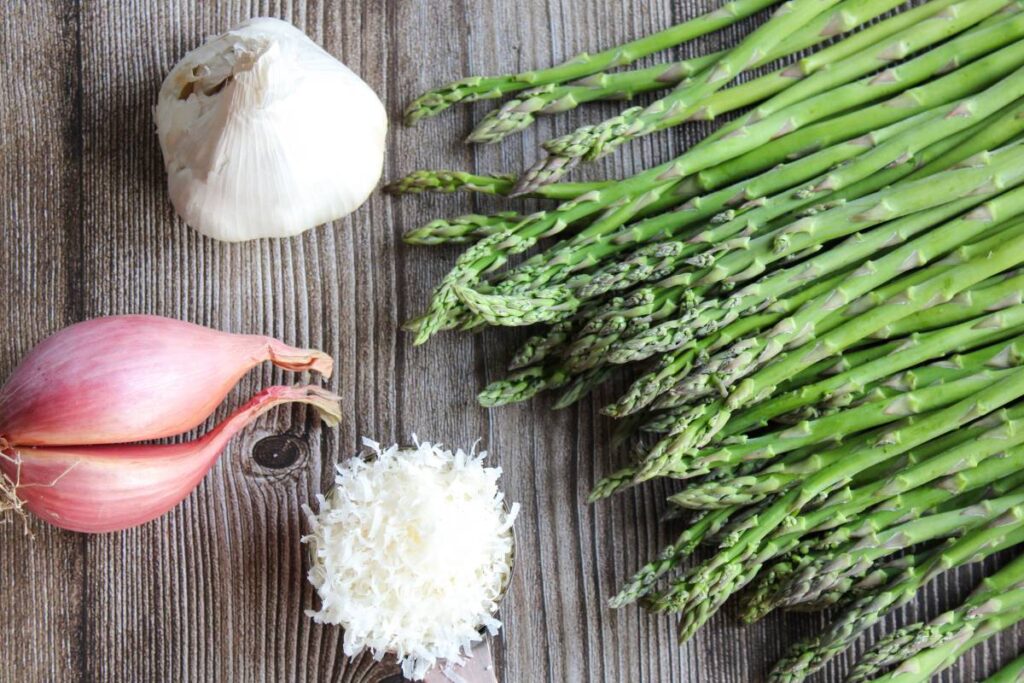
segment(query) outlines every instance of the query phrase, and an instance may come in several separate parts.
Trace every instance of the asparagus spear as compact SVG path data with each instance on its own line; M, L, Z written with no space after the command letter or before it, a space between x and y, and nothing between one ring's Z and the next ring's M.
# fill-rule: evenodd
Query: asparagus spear
M917 50L942 41L972 26L1005 6L1003 0L968 0L947 8L942 12L890 37L869 49L862 49L834 66L792 86L758 108L756 121L770 120L797 106L804 105L804 114L840 104L849 95L859 102L869 101L862 98L870 92L869 88L878 76L851 82L855 78L875 71L879 65L898 61ZM515 191L526 193L545 183L556 180L581 161L600 157L627 141L684 122L699 106L674 93L646 108L632 108L601 124L578 129L575 133L552 140L544 145L549 154L519 178ZM969 45L987 42L1005 29L1013 30L1006 21L964 35L903 65L917 64L934 75L951 58L972 59ZM817 119L801 121L791 116L789 131ZM722 135L714 140L718 144L728 139ZM843 109L831 109L830 114Z
M897 559L885 562L874 568L864 577L858 580L845 579L832 590L822 595L818 602L801 606L793 611L821 611L839 605L846 605L902 574L909 568L919 565L934 548L930 546L916 553L904 555ZM758 582L746 603L742 618L747 623L755 623L777 607L772 598L776 587L801 565L792 566L790 558L786 556L766 572L758 576Z
M393 194L401 194L431 192L450 193L465 191L498 196L510 196L515 182L515 177L511 175L497 175L487 176L460 171L444 170L418 170L386 185L384 191ZM616 181L591 181L589 182L576 182L554 183L538 189L536 193L529 196L564 201L574 199L589 192L598 191L611 185Z
M826 447L832 443L839 443L853 434L887 424L910 416L922 414L970 395L986 384L1004 375L1010 370L983 370L975 374L946 383L942 383L906 393L898 393L890 398L856 406L813 421L803 422L793 427L752 437L739 442L696 454L690 464L672 470L673 476L689 478L709 472L718 467L756 460L772 460L782 454L810 445L818 444ZM685 491L678 495L685 497L689 494Z
M962 434L950 435L929 444L918 453L920 463L914 467L897 493L887 494L887 483L875 481L846 493L841 503L832 503L801 517L802 534L818 534L789 551L758 579L754 594L748 599L744 619L749 622L757 620L781 604L782 586L799 571L808 566L819 552L911 520L928 511L946 511L1002 495L1023 484L1020 471L1024 463L1024 447L1011 448L1002 456L989 457L975 452L971 463L959 472L934 481L935 471L956 465L949 462L961 452L960 447L983 435L986 429L975 427ZM892 568L914 566L917 562L901 563L897 561L878 566L862 578L854 580L847 577L831 590L821 594L813 606L833 604L852 590L863 591L893 577ZM867 511L869 501L883 498ZM781 546L794 546L791 538ZM942 457L934 461L928 460L938 454Z
M711 217L726 207L744 198L748 201L787 188L862 152L867 148L920 122L912 118L856 140L838 144L792 162L784 169L776 168L758 178L746 179L705 196L692 198L681 210L659 215L644 222L625 228L632 239L622 239L626 235L610 236L606 243L618 245L617 251L629 246L630 241L640 242L650 235L669 235L680 229ZM396 193L429 191L454 192L462 189L500 195L509 195L514 180L512 176L484 176L452 171L417 171L387 186L384 190ZM511 228L523 219L509 223L505 218L508 214L500 214L502 221L495 217L488 222L488 230L478 230L477 225L482 220L475 216L433 221L426 226L406 233L406 241L417 244L467 243L494 233L490 225ZM638 216L656 214L679 205L699 187L710 188L728 184L729 174L718 174L713 179L698 182L686 190L661 199L640 212ZM607 187L609 182L557 183L539 188L537 196L545 198L567 200ZM964 141L952 135L941 143L942 151L959 146ZM879 186L891 183L891 178L885 178ZM716 234L708 234L708 240L717 239ZM590 256L595 260L605 255Z
M727 538L730 534L742 533L742 529L728 529L725 523L739 515L738 508L732 507L702 512L693 526L686 529L676 542L666 547L657 559L642 567L609 603L613 607L621 607L645 596L654 590L657 580L669 572L678 568L682 560L692 552L700 540L709 538L724 530ZM812 559L806 555L821 541L816 540L802 544L776 563L769 572L759 575L756 593L749 600L744 619L753 622L776 607L775 592L783 580ZM1024 461L1024 450L1012 457L992 460L997 467L986 467L990 461L985 462L954 486L934 489L940 499L955 499L957 492L983 486L1000 477L1017 472ZM866 577L835 590L825 597L834 603L840 595L867 587L881 575L892 576L894 572L908 565L906 561L888 563L874 570L877 574ZM908 504L929 505L929 500L936 498L931 486L907 498ZM670 590L655 600L670 601L675 593ZM905 512L895 517L906 516ZM795 567L793 561L800 561ZM710 531L703 527L713 527Z
M685 489L669 498L677 505L701 509L747 503L784 490L799 482L803 473L816 471L879 439L879 432L869 432L829 451L822 452L798 462L782 462L771 465L755 475L734 478L724 482L710 482ZM975 394L979 386L985 386L987 377L983 376L977 384L967 380L932 387L906 395L915 397L941 395L948 389L957 401ZM889 401L885 401L846 411L853 421L860 419L866 422L868 417L873 417L877 408L900 402L900 397ZM1014 375L1019 370L1012 368L997 372L995 380ZM905 420L902 424L913 424L910 420ZM832 417L824 421L833 422Z
M770 679L774 683L799 681L822 666L830 659L844 650L862 633L892 609L910 601L918 590L939 574L952 568L980 560L1003 549L1024 542L1024 508L1015 508L994 522L967 534L920 567L916 567L878 591L857 600L841 614L839 619L821 636L794 646L789 655L779 662L773 670Z
M802 219L749 241L740 240L738 244L719 244L709 265L702 263L690 272L678 272L661 283L703 286L724 282L742 281L762 272L773 262L826 241L849 235L859 227L869 227L976 194L980 183L985 183L992 176L987 168L955 168L915 182L900 184L898 188L886 189ZM820 257L810 261L814 266L809 274L798 269L783 272L779 279L787 281L781 284L771 279L774 288L764 294L769 297L776 292L782 293L814 276L817 268L828 262ZM759 283L746 288L734 296L732 306L744 306L744 296L758 302ZM950 191L944 198L920 196L926 194L924 187L934 187L936 193ZM993 170L1003 171L1006 163L1013 163L1011 152L1005 160L993 162ZM840 256L832 256L833 260L844 266ZM851 245L846 248L854 251L854 256L861 254ZM957 186L963 187L959 194L952 188ZM1019 74L1024 84L1024 70Z
M522 220L521 216L514 212L503 212L495 215L468 214L448 220L444 219L434 220L421 227L406 232L402 239L409 244L433 246L443 244L468 244L507 229Z
M905 335L908 330L924 330L937 329L948 326L962 320L963 311L998 310L1021 303L1024 298L1024 273L1016 272L1010 274L991 286L967 291L950 302L929 310L930 315L916 314L879 330L873 337L884 339Z
M679 112L683 120L694 112L707 97L728 84L749 64L757 62L758 58L784 40L786 36L799 30L830 7L836 4L838 0L788 0L779 7L768 21L760 25L713 65L676 89L673 93L647 108L653 114L663 116L668 112Z
M491 383L477 397L482 406L491 407L525 400L544 390L562 387L576 374L560 360L548 367L528 367L511 373L508 377ZM747 317L726 328L717 336L717 340L724 340L773 324L806 302L834 288L840 281L842 274L833 278L817 282L791 297L774 305L759 315ZM569 337L565 330L560 329L549 342L560 343ZM534 354L539 342L535 339L530 339L524 350Z
M828 313L889 279L888 275L906 268L908 256L914 256L914 265L930 260L930 253L940 254L971 233L977 234L980 220L982 233L990 226L1001 222L1003 213L1015 214L1024 211L1024 190L1017 189L996 198L956 220L932 231L926 236L888 254L874 263L868 262L824 302L805 305L795 316L778 324L774 330L731 351L720 386L732 387L736 375L745 375L763 365L731 389L726 399L719 399L698 407L681 419L679 433L659 443L648 456L646 470L641 479L656 475L673 458L671 454L705 444L726 425L733 411L769 397L782 380L815 363L839 352L888 324L929 306L943 303L970 286L1016 264L1003 253L995 259L973 259L952 268L853 318L814 339L814 321L822 320ZM805 339L811 339L773 363L765 364L788 346L795 346ZM955 286L952 280L969 272L976 272L978 279ZM993 264L998 259L1006 266L993 270L981 264ZM1016 244L1017 237L1004 245Z
M885 233L876 233L873 241L852 240L841 249L832 249L803 267L783 271L767 281L751 285L722 303L710 301L700 310L691 310L689 315L659 324L633 338L621 341L607 340L610 362L630 362L683 344L692 337L694 329L711 331L727 323L758 302L775 298L817 273L828 272L871 252L883 241L891 238ZM652 247L652 258L643 253L637 258L612 267L605 276L599 274L591 278L582 290L584 294L598 282L605 289L617 280L630 280L659 271L680 258L686 251L658 253L665 248L660 244ZM672 297L690 293L689 283L701 274L712 280L729 270L747 267L741 273L750 271L750 264L741 255L731 261L726 258L717 275L708 267L694 275L678 275L663 282L669 286L662 300L674 301ZM873 161L860 165L862 160L873 155L869 153L848 166L865 174L880 164ZM894 231L894 237L920 230L928 224L912 221ZM1019 117L1013 116L993 123L1010 123L1003 128L1008 131L1020 130L1024 122ZM589 343L585 335L571 354L579 358L589 354ZM946 111L955 120L960 118L956 112L965 112L974 106L969 100ZM837 174L820 179L822 187L841 184ZM773 250L775 245L767 246L772 239L770 235L761 238L760 250ZM785 257L786 251L769 256L769 261ZM828 214L812 219L822 222L834 219ZM491 322L514 324L523 322L504 319ZM575 366L580 369L590 366L577 359ZM659 316L665 317L672 311L663 307ZM497 298L488 301L499 306L504 299ZM895 148L888 156L905 148L901 146ZM1024 81L1024 70L1015 77ZM850 211L855 207L838 207ZM583 335L593 334L585 329ZM595 330L604 329L600 324Z
M1003 336L1003 330L1018 331L1024 323L1024 307L1015 306L1006 310L968 320L959 324L924 334L915 334L903 340L895 347L887 346L890 352L838 374L798 388L757 405L736 415L722 434L724 441L762 426L776 417L827 398L836 401L839 397L860 393L870 384L877 381L899 382L906 387L902 371L925 361L941 357L952 351L972 348L987 341ZM960 369L978 367L1011 367L1018 364L1024 352L1024 342L1017 338L1007 342L1000 342L963 356L959 356L940 362L940 366Z
M986 578L960 606L944 613L927 623L919 622L902 628L879 641L861 659L847 678L848 683L861 683L875 678L885 668L900 665L882 680L905 680L905 675L913 675L915 680L928 680L921 675L932 675L937 669L936 665L947 658L935 655L960 651L960 644L972 639L978 626L994 617L1019 614L1024 606L1024 590L1020 587L1024 578L1024 555L991 576ZM918 655L929 650L933 651L923 656Z
M467 78L428 92L420 96L407 107L404 117L408 126L424 118L436 115L456 103L496 97L541 85L568 81L580 78L612 68L627 65L643 57L721 29L776 3L779 0L733 0L710 12L646 37L626 43L592 55L584 53L564 63L547 69L524 72L509 76Z
M820 595L832 589L845 578L863 576L879 559L921 543L960 535L979 525L992 521L1012 507L1024 504L1024 492L1016 492L957 510L927 515L878 533L868 534L846 547L820 557L802 569L781 588L779 601L784 607L815 601Z
M684 228L714 215L731 204L754 200L811 178L860 153L891 135L911 127L918 122L913 117L905 121L899 121L881 130L848 142L843 142L801 158L753 179L746 179L705 196L693 196L681 209L658 215L642 222L622 228L618 234L614 234L592 245L595 250L605 245L612 245L612 251L621 251L633 243L639 243L653 236L667 237ZM714 178L685 184L676 192L651 204L639 212L638 216L659 212L668 206L680 203L688 196L695 194L697 188L712 188L726 185L733 176L727 173L718 173ZM500 288L514 288L520 283L532 285L550 281L550 273L542 278L530 269L545 262L559 263L571 252L571 241L567 249L532 258L524 268L509 275ZM497 180L470 176L468 182L475 183L474 187L482 187ZM964 141L957 136L952 136L942 143L942 147L952 147ZM454 231L443 222L436 225L447 236ZM609 254L589 253L587 261L595 261ZM574 184L566 183L550 187L557 188L574 188ZM514 360L512 368L521 367L527 363ZM447 183L449 172L439 172ZM717 234L709 233L708 239L717 239ZM426 238L432 238L432 231L427 231ZM565 270L564 265L559 265L555 270ZM581 183L581 189L589 186Z
M638 570L615 596L609 600L609 605L614 608L621 607L642 597L651 591L659 578L676 567L683 558L691 554L704 539L720 531L735 511L731 509L724 509L701 513L694 522L687 527L674 542L665 548L656 559Z
M902 470L895 478L868 483L845 494L841 488L820 508L795 518L790 517L766 543L759 534L782 519L787 505L795 502L797 507L802 507L800 501L816 498L814 490L791 493L745 525L732 531L733 540L729 547L754 553L738 563L730 556L723 571L723 553L674 584L673 589L654 600L654 605L663 608L678 608L692 598L693 572L708 580L718 577L715 590L697 593L695 597L715 596L718 600L706 604L688 619L689 628L694 628L724 600L723 587L727 593L751 580L763 562L794 549L806 533L847 518L873 503L881 502L942 476L946 477L937 488L954 492L972 487L971 480L976 481L989 462L972 447L974 441L996 444L996 451L1007 430L998 428L1009 420L1024 418L1024 411L1018 410L984 419L975 426L950 432L921 447L923 461L907 470ZM753 537L762 539L756 552L743 548L743 541ZM857 589L869 588L866 578Z
M666 276L706 245L742 230L743 226L734 229L731 222L695 235L685 233L685 227L696 225L705 218L720 222L714 214L742 198L765 197L774 189L783 188L805 198L809 203L814 195L811 189L823 183L829 176L814 175L818 170L831 168L836 163L849 159L937 114L937 110L892 125L852 141L839 144L762 175L690 201L680 209L623 227L616 233L576 249L572 240L564 246L553 248L543 257L534 259L504 278L494 291L500 295L511 294L514 300L530 289L566 281L574 299L585 299L615 289L625 288L637 282ZM634 245L641 245L633 256L590 275L581 269L628 249ZM872 170L867 164L858 164L849 171L867 174ZM812 179L808 189L794 191L793 184ZM689 240L665 241L681 230ZM958 141L955 135L940 143L943 149ZM883 160L883 166L904 156L900 154ZM489 322L514 324L519 321L491 320ZM652 237L657 240L648 246L641 246ZM893 168L888 174L903 172L901 168ZM818 192L825 192L826 182Z
M963 378L974 372L981 364L967 360L973 353L967 356L959 355L918 368L901 372L862 388L854 388L848 393L842 393L826 398L815 404L811 404L773 418L771 424L791 427L806 421L828 417L846 409L862 407L867 404L891 399L900 394L933 386ZM732 438L715 439L716 443L727 444L740 442L745 438L742 434ZM1008 335L999 334L993 337L1000 340L1005 336L1018 333L1021 328L1004 330ZM992 348L1007 349L1004 345L999 344L981 350L977 353L988 352ZM1014 363L1020 362L1014 357L1005 360ZM707 449L713 449L716 445L709 445ZM1005 362L1001 357L998 362Z
M983 683L1020 683L1024 678L1024 654L1011 661L997 672L986 679Z
M559 113L570 110L582 103L603 99L630 99L637 94L675 85L713 65L724 53L716 54L633 71L595 74L569 84L550 84L529 90L488 114L469 135L468 142L495 143L512 133L523 130L533 123L535 115ZM883 37L918 22L952 4L953 0L939 0L890 18L828 47L788 67L713 95L695 117L708 118L757 102L785 88L797 78L814 72L823 66L866 48ZM832 11L823 13L776 46L752 65L757 67L816 44L828 37L844 33L898 6L899 0L845 0Z
M726 346L756 330L762 329L780 320L778 316L764 317L764 313L748 316L731 324L711 337L703 339L692 347L680 349L663 355L654 370L643 375L632 383L627 391L617 402L606 407L603 412L614 417L622 417L631 415L655 403L659 398L678 384L700 355L713 347ZM838 360L824 361L793 377L783 391L792 387L800 387L810 383L823 375L834 375L849 369L851 366L842 367L848 356L844 355ZM673 403L655 406L661 408L672 408ZM774 309L778 304L773 304L769 309Z
M642 280L657 279L659 272L683 266L697 253L711 249L716 252L730 246L729 238L741 237L735 244L744 247L750 235L757 234L774 219L820 201L820 197L854 199L879 190L914 172L915 165L926 163L961 145L966 144L981 131L998 130L1008 139L1024 129L1019 113L1021 104L1013 102L1024 81L1024 72L1018 72L985 91L965 100L930 111L871 134L869 144L874 146L843 165L773 197L760 191L754 180L746 184L762 199L742 213L733 210L715 217L710 228L685 240L662 241L636 251L633 256L611 264L591 275L570 280L575 296L582 299L630 286ZM609 246L597 245L590 259L599 260L621 249L619 242ZM815 273L829 271L804 268L789 284L802 282ZM846 144L864 145L865 139ZM1012 104L1012 109L998 111ZM840 195L845 188L851 191Z
M570 368L577 372L604 362L628 362L645 358L658 351L675 349L710 335L736 318L730 308L721 306L714 300L700 301L714 285L704 282L693 289L692 274L684 273L666 279L652 287L640 290L624 300L625 306L613 306L609 313L599 309L582 329L566 352ZM948 219L984 199L983 193L960 202L954 201L932 211L919 212L907 217L907 224L900 224L896 234L917 232ZM685 387L684 391L693 399L707 396L709 387L705 384ZM823 219L833 233L853 230L838 216L833 222ZM890 203L895 210L910 206L910 194L904 194L901 201ZM825 239L830 230L824 230L808 240ZM628 326L622 322L638 318L642 325ZM840 206L855 211L859 203ZM697 380L705 380L709 371L705 371ZM713 278L713 268L709 267L706 274ZM868 222L877 219L869 214ZM857 247L848 246L845 253ZM946 198L955 201L955 194ZM681 308L686 312L681 315L677 313ZM954 176L943 180L954 181Z
M459 301L458 290L475 284L483 274L500 267L510 255L528 249L540 236L551 235L622 200L633 199L578 234L577 239L587 241L610 232L676 185L678 180L770 142L785 122L773 117L744 129L745 135L732 137L710 148L699 150L695 149L676 160L651 169L603 190L564 204L556 210L538 214L510 231L485 239L468 250L436 290L427 314L408 325L417 333L416 342L422 343L440 329L448 329L464 322L465 308ZM842 130L842 139L849 139L974 92L980 86L997 81L1001 75L1024 63L1024 54L1010 46L919 87L903 92L895 101L881 104L832 120L821 130L806 129L804 137L792 133L780 139L779 153L788 148L803 149L810 145L830 144ZM898 92L907 84L875 83L867 88L879 97ZM898 68L922 68L916 59ZM899 78L910 75L899 72Z
M752 426L832 394L834 398L862 391L864 385L929 358L933 358L951 350L950 344L960 340L965 343L958 348L970 348L973 344L1002 338L1005 329L1012 333L1020 312L1014 309L989 320L985 315L987 307L983 298L976 303L983 304L980 308L958 305L962 319L969 319L973 316L982 315L977 321L925 339L911 338L905 342L905 353L895 354L892 358L869 364L861 371L822 382L796 395L781 396L777 401L749 409L747 417L738 417L735 428L726 428L725 435L737 434ZM1015 224L961 250L961 257L967 259L986 254L1020 231L1020 226ZM887 298L929 277L946 271L953 264L947 258L945 263L934 265L879 291L884 292L883 298ZM628 468L599 483L592 494L592 499L605 496L627 485L629 472L638 472L639 468ZM687 464L677 464L673 457L666 466L665 473L671 476L680 476L687 471ZM1009 348L1004 350L1006 360L1012 360L1014 352ZM678 369L669 364L667 374L671 378ZM822 361L812 367L829 365L829 361ZM643 383L637 383L637 390L646 388ZM664 390L658 386L651 391ZM906 362L902 365L897 364L901 359ZM670 436L676 436L677 429Z
M1024 620L1024 609L1019 606L1021 592L1015 589L1004 599L993 599L991 604L974 608L980 615L973 618L969 615L959 629L952 629L947 639L916 655L902 664L899 668L876 680L887 683L925 683L931 680L935 674L949 667L966 652L981 643Z
M779 391L784 391L792 386L800 387L808 383L808 378L817 378L821 373L834 375L849 370L851 361L856 366L896 351L897 346L885 346L877 348L855 352L840 360L833 359L821 361L780 384ZM952 266L952 258L941 263L913 273L898 281L879 290L882 301L901 292L907 288L922 283ZM959 261L986 254L1006 241L1007 236L1020 229L1015 225L994 232L991 237L958 250ZM1010 317L1001 316L986 323L982 317L974 325L976 330L991 329L995 334L979 338L977 342L998 340L1014 334L1013 326L1004 326L1015 320L1013 312ZM600 483L595 490L594 497L609 495L626 484L626 470ZM822 391L835 391L834 400L841 402L848 396L865 390L855 384L846 383L838 386L823 386ZM670 420L667 425L659 430L675 435L683 428L672 424L672 420L679 420L680 414L670 412L657 421ZM781 411L756 419L756 423L795 409L794 405L786 405L783 400ZM928 346L922 349L934 357L948 351L941 345L943 337L939 346ZM670 364L665 370L671 380L678 370L670 356ZM834 329L843 319L843 310L829 316L839 318L838 322L825 326L825 329ZM965 306L963 318L969 318L973 315L983 314L983 309L974 311ZM740 423L735 431L726 430L726 435L743 432L744 425ZM958 348L965 349L973 346L968 338L961 337L966 343ZM811 401L821 398L823 393L805 395ZM912 339L905 342L906 348L911 349L916 345L916 340ZM1012 349L1005 349L1005 358L1009 360L1014 357ZM919 356L908 363L912 365L924 358ZM757 416L757 406L751 414ZM739 323L750 322L750 317ZM952 332L963 334L963 330ZM694 349L687 349L690 354ZM631 468L635 473L638 468Z
M868 47L873 46L890 37L897 32L910 28L926 19L944 13L951 3L943 3L941 7L932 7L926 4L899 14L864 31L880 31L879 35L862 44L853 54ZM1024 2L1016 0L1010 2L999 11L992 14L968 30L971 33L987 28L1005 19L1007 15L1024 10ZM730 134L749 120L757 120L757 111L747 114L725 124L699 143L701 145L709 145ZM763 104L764 109L758 108L762 115L771 109L775 109L786 100L800 99L801 94L799 89L793 92L778 96ZM883 31L881 26L899 18L911 20L892 27L892 30ZM920 12L919 16L911 17L906 16L912 12Z
M950 433L912 449L892 463L885 462L884 472L872 467L859 473L855 481L834 490L814 509L801 515L794 527L775 540L778 548L792 548L794 540L799 540L809 533L822 534L823 542L836 543L869 532L875 524L883 525L905 520L905 514L914 512L901 508L906 503L922 507L928 504L944 505L957 496L993 481L993 476L1009 477L1004 460L1018 463L1019 451L999 443L1011 422L1024 418L1024 411L1014 408L998 412L955 433ZM921 487L933 486L940 491L923 494ZM874 506L874 510L862 520L857 516Z
M723 412L714 412L720 408L724 410L726 404L721 401L715 401L707 407L707 413L694 413L693 408L687 413L677 414L676 422L667 436L660 441L645 458L644 467L638 475L637 481L643 481L653 472L667 473L674 469L674 464L681 453L685 454L692 443L704 444L711 440L716 434L728 424L731 414ZM915 285L908 283L907 285L913 292ZM902 291L902 288L892 287L895 292ZM927 269L921 275L931 275ZM998 324L998 319L992 319L991 323ZM842 326L830 328L834 331L843 327ZM711 422L711 418L717 418L717 422ZM907 278L913 282L917 278Z
M982 390L970 398L938 411L886 434L869 447L850 451L843 447L832 450L820 469L810 470L803 477L800 485L779 496L713 557L691 570L674 585L671 597L655 601L656 607L681 611L684 619L680 632L682 638L687 638L716 611L730 595L750 582L764 563L792 548L792 536L799 533L793 518L810 503L828 492L837 490L846 481L873 466L877 466L937 437L947 434L994 411L1024 395L1024 387L1019 386L1022 370L1016 370L1006 378ZM781 529L785 530L783 538L764 543ZM1004 432L990 435L987 441L1004 438Z
M742 316L754 312L787 294L801 284L863 262L866 258L899 244L931 227L952 212L967 206L951 205L949 211L915 214L911 219L881 226L866 233L856 233L844 242L794 267L778 270L745 287L723 299L709 299L691 306L683 316L669 319L631 337L615 341L607 354L607 362L619 364L633 362L667 351L672 351L711 334ZM912 324L894 325L894 329L920 329L919 318ZM965 305L958 302L949 308L949 315ZM896 336L882 329L877 335L881 338ZM693 392L692 387L688 387L678 393Z

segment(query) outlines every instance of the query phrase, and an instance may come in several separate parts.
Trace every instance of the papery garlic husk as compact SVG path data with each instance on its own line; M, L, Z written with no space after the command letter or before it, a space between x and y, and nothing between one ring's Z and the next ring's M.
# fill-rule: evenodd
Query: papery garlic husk
M150 521L168 512L191 493L214 464L232 437L261 415L276 406L288 403L310 404L329 427L336 425L341 417L338 397L318 387L311 386L299 387L273 386L262 391L203 437L193 441L168 445L134 444L80 446L14 447L0 438L0 485L10 488L26 509L50 524L73 531L100 533L122 530Z
M349 214L364 203L381 177L387 118L382 102L363 80L292 25L273 18L256 18L245 22L185 55L162 83L155 115L172 204L188 225L211 237L227 241L290 236Z
M329 377L334 366L331 357L320 351L293 347L267 336L226 333L182 321L157 316L131 315L103 317L72 325L40 342L20 363L0 390L0 437L13 446L110 444L155 439L189 432L208 418L245 373L265 360L290 371L312 370Z

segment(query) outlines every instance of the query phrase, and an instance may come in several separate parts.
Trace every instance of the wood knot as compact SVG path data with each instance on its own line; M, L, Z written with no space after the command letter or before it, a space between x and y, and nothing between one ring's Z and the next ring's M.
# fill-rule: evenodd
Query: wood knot
M282 469L292 466L301 459L305 454L307 447L303 440L293 435L284 434L268 436L260 440L253 446L252 455L256 463L262 467L270 469Z

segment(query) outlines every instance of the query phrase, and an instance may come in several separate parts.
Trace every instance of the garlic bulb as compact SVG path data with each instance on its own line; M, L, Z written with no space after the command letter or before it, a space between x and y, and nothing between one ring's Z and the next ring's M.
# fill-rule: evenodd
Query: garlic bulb
M365 201L381 176L387 120L382 102L364 81L289 23L271 18L255 18L212 39L186 55L163 81L154 115L168 177L169 194L177 213L190 225L208 236L228 241L291 236L351 213Z

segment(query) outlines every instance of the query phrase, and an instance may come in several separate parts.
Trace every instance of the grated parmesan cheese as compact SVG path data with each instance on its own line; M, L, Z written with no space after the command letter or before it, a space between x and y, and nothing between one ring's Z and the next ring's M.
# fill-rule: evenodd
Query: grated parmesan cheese
M382 448L377 443L363 439L377 456L369 459L353 458L338 466L335 487L327 496L318 495L319 513L305 507L312 532L302 540L312 545L314 561L308 576L322 600L321 610L307 613L318 623L338 624L344 628L344 651L350 658L369 648L377 661L390 652L399 658L405 678L420 679L440 660L458 665L482 637L478 630L483 625L493 636L502 624L493 616L511 569L513 550L512 526L519 507L516 503L506 512L497 484L502 469L482 466L486 453L451 452L433 444L416 442L416 449Z

